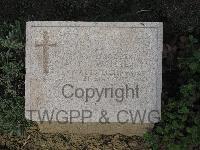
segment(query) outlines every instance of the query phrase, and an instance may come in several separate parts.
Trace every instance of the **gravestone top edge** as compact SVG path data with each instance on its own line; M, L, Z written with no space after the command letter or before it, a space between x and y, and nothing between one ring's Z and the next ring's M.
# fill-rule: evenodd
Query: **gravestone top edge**
M163 23L161 22L85 22L77 21L79 22L71 21L28 21L30 22L26 22L27 27L105 27L128 28L161 28L163 27Z

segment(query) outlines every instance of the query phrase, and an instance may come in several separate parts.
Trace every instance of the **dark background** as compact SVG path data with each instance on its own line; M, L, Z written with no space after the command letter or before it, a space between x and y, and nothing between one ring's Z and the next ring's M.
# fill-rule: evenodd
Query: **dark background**
M53 20L62 21L114 21L142 21L147 22L151 21L158 22L164 22L164 32L166 36L171 33L190 32L194 32L199 35L200 8L200 0L0 0L0 21L9 21L20 20L27 21L40 20L40 21L44 20L55 21Z

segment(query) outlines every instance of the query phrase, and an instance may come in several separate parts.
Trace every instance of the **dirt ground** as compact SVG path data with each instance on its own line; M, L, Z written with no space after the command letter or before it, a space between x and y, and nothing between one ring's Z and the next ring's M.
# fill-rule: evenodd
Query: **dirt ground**
M86 135L62 134L48 134L42 133L38 130L39 129L35 127L31 129L29 129L26 133L26 135L18 137L16 136L5 135L1 134L0 137L0 149L3 150L15 149L36 150L55 150L53 149L62 150L95 150L128 150L141 150L150 149L146 143L144 141L142 137L136 136L126 136L118 134L114 135Z

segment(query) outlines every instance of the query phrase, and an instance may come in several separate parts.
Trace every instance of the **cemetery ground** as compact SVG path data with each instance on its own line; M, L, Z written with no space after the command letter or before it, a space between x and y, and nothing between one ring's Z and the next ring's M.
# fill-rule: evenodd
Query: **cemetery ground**
M3 1L0 2L0 64L0 149L151 149L200 149L200 79L200 31L199 27L200 9L200 5L198 0L190 1L188 0L168 2L164 1L145 1L140 3L136 1L131 2L127 0L115 2L111 0L109 2L85 1L55 1L55 6L51 0L47 6L46 1L41 2L11 1ZM25 22L31 20L56 20L109 21L164 21L164 27L163 71L162 120L160 123L156 124L153 130L141 137L136 136L112 135L96 135L84 136L69 134L45 134L40 132L37 126L34 122L27 121L24 116L24 90L25 66L24 62L25 54ZM41 9L42 6L46 6Z

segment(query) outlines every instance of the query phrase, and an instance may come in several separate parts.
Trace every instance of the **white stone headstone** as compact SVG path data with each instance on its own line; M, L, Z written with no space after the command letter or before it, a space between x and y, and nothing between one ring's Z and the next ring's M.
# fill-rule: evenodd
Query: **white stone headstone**
M41 21L35 22L27 22L26 35L26 99L25 114L26 118L37 122L46 121L57 122L61 124L78 123L110 123L131 124L138 123L151 124L159 121L161 109L162 73L162 51L163 27L162 23L154 22L150 23L144 22L61 22Z

